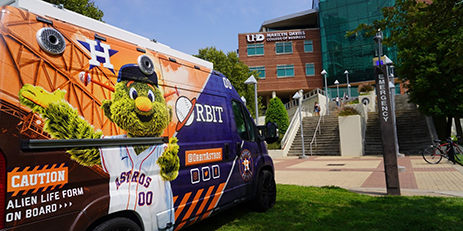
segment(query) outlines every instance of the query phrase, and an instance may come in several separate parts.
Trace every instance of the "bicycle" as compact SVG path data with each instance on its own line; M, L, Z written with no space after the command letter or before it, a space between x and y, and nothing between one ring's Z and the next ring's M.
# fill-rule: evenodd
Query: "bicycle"
M448 138L445 143L441 144L441 140L434 140L433 144L425 148L422 152L423 159L428 163L431 164L437 164L441 161L443 157L447 158L455 164L456 158L459 162L461 160L460 159L457 154L463 154L461 146L455 143L452 139L453 138Z

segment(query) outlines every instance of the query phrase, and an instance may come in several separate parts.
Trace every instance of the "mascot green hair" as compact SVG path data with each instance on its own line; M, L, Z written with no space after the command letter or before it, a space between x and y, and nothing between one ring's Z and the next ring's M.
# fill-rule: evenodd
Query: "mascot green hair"
M157 77L155 72L149 75L142 73L137 66L128 64L122 67L118 77L118 81L111 99L103 101L102 108L106 117L120 128L126 131L128 137L151 137L160 136L168 125L172 116L171 108L167 106L164 97L157 85ZM28 107L34 112L45 118L44 129L52 138L61 139L97 139L103 136L102 132L93 128L83 117L79 116L77 112L64 98L66 91L59 89L51 93L38 86L25 84L19 93L20 103ZM178 176L179 164L177 139L173 137L162 155L157 160L162 178L169 181L173 180ZM101 165L99 149L95 147L87 149L73 149L67 150L72 159L85 166ZM146 150L150 146L133 146L137 155Z

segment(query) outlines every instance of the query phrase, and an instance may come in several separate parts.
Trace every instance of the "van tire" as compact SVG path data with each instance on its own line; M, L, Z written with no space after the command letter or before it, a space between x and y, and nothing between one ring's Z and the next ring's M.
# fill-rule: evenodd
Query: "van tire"
M123 217L118 217L111 219L104 222L97 226L93 231L142 231L142 230L135 222L130 219Z
M270 209L274 206L276 199L276 185L273 174L269 171L267 170L263 170L259 176L257 189L256 196L254 200L254 209L259 212L264 212Z

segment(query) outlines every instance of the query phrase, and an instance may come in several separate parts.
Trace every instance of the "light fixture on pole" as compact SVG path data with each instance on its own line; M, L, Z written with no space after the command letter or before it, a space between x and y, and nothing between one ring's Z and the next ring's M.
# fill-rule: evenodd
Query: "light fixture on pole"
M339 104L339 81L337 80L335 80L334 84L336 84L337 88L337 93L336 100L337 106L341 106Z
M252 75L243 83L248 85L253 84L254 84L254 88L255 104L255 121L256 125L259 125L258 116L258 109L257 92L257 81L253 75Z
M298 100L299 104L298 110L299 112L300 130L302 146L302 156L299 156L300 159L304 159L308 158L305 154L304 139L303 132L302 115L301 110L302 112L302 97L300 93L299 94L299 90L298 92L296 92L292 98L296 100Z
M348 97L351 97L350 92L350 87L351 85L349 83L349 74L348 70L345 70L344 74L346 75L346 79L347 83L348 93L347 92Z
M326 114L329 115L329 99L328 95L327 80L327 73L325 69L323 69L321 73L323 76L324 74L325 85L325 89L326 105Z

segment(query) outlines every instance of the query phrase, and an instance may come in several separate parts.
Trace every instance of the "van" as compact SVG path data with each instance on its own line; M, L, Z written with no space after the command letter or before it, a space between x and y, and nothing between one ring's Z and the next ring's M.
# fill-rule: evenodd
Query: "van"
M230 81L219 72L214 71L211 63L172 49L167 46L39 0L17 0L13 1L1 1L0 52L0 174L0 230L176 230L186 227L242 202L247 202L260 211L266 211L274 205L276 197L273 162L267 151L267 143L278 140L278 130L273 123L257 127Z

